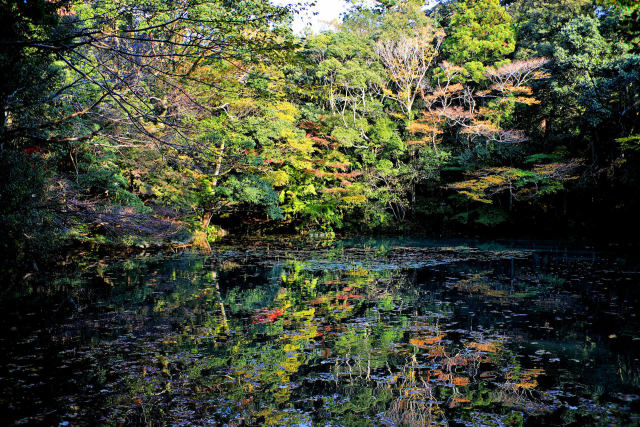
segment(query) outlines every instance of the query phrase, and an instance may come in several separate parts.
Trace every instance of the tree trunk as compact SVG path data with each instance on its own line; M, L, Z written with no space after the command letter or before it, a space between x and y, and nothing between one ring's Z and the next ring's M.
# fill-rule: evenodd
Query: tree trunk
M207 210L206 210L203 215L202 224L202 228L203 230L207 228L209 226L211 219L212 215L211 211Z
M220 147L220 151L217 159L216 168L214 172L214 178L212 182L213 187L217 186L218 178L220 174L222 162L224 154L225 146L225 142L223 141ZM211 220L212 214L211 210L205 210L202 221L202 229L206 229L209 225Z
M223 141L220 148L220 152L217 161L216 168L214 174L214 179L212 183L212 186L217 186L218 177L220 173L221 169L221 166L225 148L225 142Z

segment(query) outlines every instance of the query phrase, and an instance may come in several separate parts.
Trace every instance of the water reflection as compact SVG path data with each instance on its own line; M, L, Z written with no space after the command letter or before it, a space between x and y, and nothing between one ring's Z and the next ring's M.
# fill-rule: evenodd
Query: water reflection
M58 425L189 425L413 425L632 424L640 421L640 331L635 312L639 306L638 271L611 257L567 251L496 246L435 245L416 242L370 241L341 243L324 248L285 250L260 245L250 250L230 248L210 256L183 254L91 262L79 271L19 289L4 300L0 401L10 423Z

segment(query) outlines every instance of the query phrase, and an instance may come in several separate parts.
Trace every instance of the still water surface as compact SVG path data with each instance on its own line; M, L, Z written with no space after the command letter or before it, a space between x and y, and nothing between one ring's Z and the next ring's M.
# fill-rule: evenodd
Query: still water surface
M427 425L637 425L640 421L640 270L637 263L619 255L566 249L528 242L508 245L376 239L289 247L265 243L226 246L209 255L184 253L86 261L80 268L9 289L1 299L0 409L7 424L48 425Z

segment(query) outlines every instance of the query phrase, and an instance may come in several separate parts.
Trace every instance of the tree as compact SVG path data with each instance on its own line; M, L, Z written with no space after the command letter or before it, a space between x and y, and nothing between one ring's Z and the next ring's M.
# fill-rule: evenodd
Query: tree
M504 60L505 56L513 52L515 48L515 33L510 17L505 8L500 5L499 0L461 0L455 4L455 11L450 23L448 36L443 46L443 50L448 56L448 60L458 65L463 65L474 76L479 76L483 66L492 65L499 61Z
M65 69L67 84L58 88L55 99L73 99L71 104L73 108L70 114L62 114L27 128L5 123L4 133L14 138L23 137L38 138L46 142L64 142L64 138L52 129L90 114L103 130L74 136L73 140L87 140L98 134L103 134L122 144L130 141L131 136L106 131L109 127L126 123L138 134L156 142L163 141L170 145L186 135L159 93L173 92L188 101L189 97L182 83L193 79L193 72L198 65L211 59L228 60L248 58L255 59L267 52L273 52L291 47L281 31L264 31L266 27L285 18L287 11L258 0L229 6L217 1L204 3L150 3L141 8L134 4L123 0L109 3L78 2L66 10L67 3L42 3L56 5L44 7L50 14L49 21L59 21L55 28L50 25L36 31L8 36L2 43L9 49L23 53L28 51L37 57L50 57ZM21 104L7 101L2 107L10 114ZM247 15L255 18L241 18L232 22L227 19L229 13L239 16ZM53 131L33 133L34 129ZM158 132L169 127L173 132Z
M403 111L409 119L411 119L413 106L418 95L428 87L428 74L432 69L433 63L439 52L440 46L445 34L430 25L419 28L413 37L402 36L398 39L383 39L377 42L376 51L388 74L390 80L393 84L395 90L389 89L384 90L385 96L398 102L402 107Z
M560 0L556 1L544 0L516 0L506 7L512 17L516 32L516 49L515 54L517 58L522 59L533 57L552 57L554 46L557 40L557 35L566 23L578 16L583 15L594 16L593 0Z
M551 163L535 165L531 170L507 167L486 168L469 174L473 179L447 185L448 187L457 191L475 201L490 204L493 198L501 193L506 192L509 198L509 209L511 210L514 201L528 200L556 192L563 189L562 183L577 179L576 171L580 166L580 160L575 160L564 163Z

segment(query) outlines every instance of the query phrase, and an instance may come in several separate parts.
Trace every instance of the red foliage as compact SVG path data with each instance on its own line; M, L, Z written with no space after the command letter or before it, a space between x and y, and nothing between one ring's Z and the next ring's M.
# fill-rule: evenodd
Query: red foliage
M338 178L349 179L353 179L363 174L360 172L355 172L347 173L341 172L337 172L333 174Z
M329 173L325 172L315 169L309 169L306 171L312 174L316 177L318 178L322 178L328 175L330 175Z
M317 143L322 146L326 147L332 144L328 140L315 136L311 136L310 139L316 143Z
M310 131L318 131L322 128L322 124L318 123L315 123L311 121L303 121L298 124L298 128Z
M310 302L311 305L318 305L326 301L326 297L320 297Z
M360 295L352 294L350 294L346 295L342 294L343 295L338 295L337 298L338 300L343 301L350 299L358 299L362 297Z
M327 166L341 170L346 170L350 165L347 163L335 162L331 162L333 163L327 163Z
M265 310L254 317L252 323L254 324L267 323L271 323L280 317L283 316L284 312L282 309L276 309L274 310Z
M276 164L281 165L285 162L281 160L268 159L264 159L264 163L267 164Z
M32 155L36 153L44 154L47 152L46 151L43 147L39 146L32 146L34 147L29 147L22 151L27 155Z

